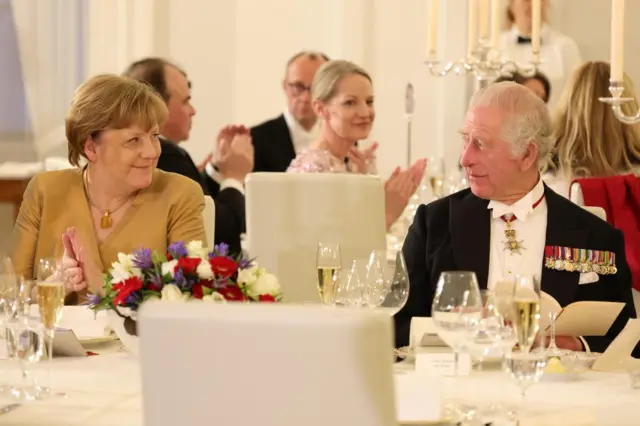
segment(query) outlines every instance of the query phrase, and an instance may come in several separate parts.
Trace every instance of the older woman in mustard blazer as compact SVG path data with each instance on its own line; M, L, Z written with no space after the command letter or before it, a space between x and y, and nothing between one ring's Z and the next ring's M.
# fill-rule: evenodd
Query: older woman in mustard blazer
M68 141L70 162L77 167L84 158L86 166L73 169L40 173L30 181L14 227L12 257L16 273L30 279L34 277L39 259L54 257L64 259L60 272L68 293L79 292L81 297L88 292L98 292L102 284L102 275L116 259L119 252L128 253L141 246L164 253L173 241L206 240L202 214L204 199L200 186L186 177L157 170L156 165L160 154L159 127L167 117L167 108L164 101L148 86L129 78L113 75L100 75L89 80L77 90L66 120L66 133Z

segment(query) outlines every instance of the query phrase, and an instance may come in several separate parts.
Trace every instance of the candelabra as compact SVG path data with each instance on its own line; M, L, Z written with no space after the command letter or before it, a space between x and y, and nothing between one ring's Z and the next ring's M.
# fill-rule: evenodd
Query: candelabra
M629 124L635 124L640 123L640 109L633 115L627 115L623 110L622 106L626 103L633 101L633 98L628 98L622 97L624 90L624 86L622 81L611 81L610 83L609 90L612 96L605 98L599 98L600 101L611 105L614 114L622 123Z
M515 73L528 77L535 75L541 62L539 59L539 52L533 52L533 57L530 62L531 66L524 67L511 60L504 60L500 59L500 51L491 47L487 39L482 38L478 40L478 46L467 58L448 62L444 67L440 67L441 62L432 55L425 61L431 75L435 77L444 77L450 74L459 75L472 75L479 86L483 87L491 81L503 75L512 75Z

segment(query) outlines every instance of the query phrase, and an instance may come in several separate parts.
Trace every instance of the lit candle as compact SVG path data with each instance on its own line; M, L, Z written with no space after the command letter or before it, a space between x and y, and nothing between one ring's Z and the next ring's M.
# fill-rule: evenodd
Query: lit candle
M479 18L480 38L484 39L488 39L489 36L490 0L479 0Z
M427 50L428 54L428 57L435 57L437 48L437 39L438 27L437 23L438 19L438 0L431 0L430 4L429 15L428 40L428 46Z
M502 30L502 12L503 12L501 0L492 0L491 20L492 26L492 38L491 47L496 50L500 50L500 37Z
M532 33L531 35L532 43L533 61L538 61L540 52L540 42L541 20L541 0L532 0Z
M611 51L611 70L610 81L623 82L624 64L624 18L625 0L612 0L612 7Z
M468 26L468 51L469 57L473 55L477 48L478 28L478 0L469 0L469 11L468 15L469 19Z

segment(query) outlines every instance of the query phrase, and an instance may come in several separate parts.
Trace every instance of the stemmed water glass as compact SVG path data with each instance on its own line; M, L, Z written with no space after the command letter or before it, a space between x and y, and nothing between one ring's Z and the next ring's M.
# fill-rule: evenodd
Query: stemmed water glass
M38 264L37 273L37 301L39 309L41 321L44 327L48 352L48 375L49 387L41 387L42 395L59 396L67 396L63 393L54 393L52 390L52 375L53 347L56 329L61 319L64 304L65 290L64 283L62 279L62 267L60 258L51 258L47 259L41 259Z
M384 291L379 300L378 308L387 312L390 316L394 315L404 307L409 297L410 285L406 264L402 252L396 252L394 261L389 261L385 251L375 250L371 254L369 264L371 268L377 268L384 283L383 287Z
M335 292L339 279L342 262L340 245L336 243L326 243L320 242L317 249L316 264L318 280L317 283L321 301L325 304L334 304Z
M43 352L44 336L44 330L42 324L25 318L14 320L8 323L6 329L6 334L8 355L19 362L23 383L21 387L15 387L11 389L11 393L14 398L25 401L30 401L42 398L41 388L35 386L28 372L28 365L36 363L40 360Z

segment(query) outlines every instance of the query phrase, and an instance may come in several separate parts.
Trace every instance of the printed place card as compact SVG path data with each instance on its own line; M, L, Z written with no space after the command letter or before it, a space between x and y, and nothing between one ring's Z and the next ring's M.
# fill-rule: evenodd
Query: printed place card
M442 382L441 378L430 376L425 376L415 373L407 374L395 374L395 390L397 417L400 424L421 424L442 421L442 402L441 398Z
M432 376L455 376L455 366L454 353L447 351L419 351L416 355L415 368L418 374ZM472 367L471 359L470 355L466 353L461 353L458 358L458 375L465 376L470 374Z

